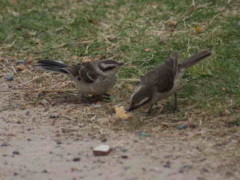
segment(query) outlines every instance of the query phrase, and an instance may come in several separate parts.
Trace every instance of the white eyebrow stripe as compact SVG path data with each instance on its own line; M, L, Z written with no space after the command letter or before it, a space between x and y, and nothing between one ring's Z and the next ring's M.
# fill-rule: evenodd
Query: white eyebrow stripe
M138 90L139 92L143 86L141 85L140 85L133 91L135 92L131 95L130 99L131 101L133 97L136 93L137 95Z
M145 98L140 101L140 102L135 105L136 106L142 105L143 104L150 99L148 98L150 97L145 97Z
M100 65L104 68L112 67L116 67L118 65L114 64L107 64L103 63Z

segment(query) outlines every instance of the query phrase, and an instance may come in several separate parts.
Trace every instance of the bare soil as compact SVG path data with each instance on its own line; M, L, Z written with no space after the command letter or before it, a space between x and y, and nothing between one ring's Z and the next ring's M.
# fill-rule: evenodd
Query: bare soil
M113 102L101 102L89 105L82 104L75 93L66 91L66 89L74 89L74 84L62 75L32 71L31 65L27 64L17 71L16 61L2 60L2 65L0 83L0 157L0 179L115 179L138 180L143 179L196 180L210 180L240 179L240 134L239 127L231 124L240 114L230 114L226 112L222 116L216 115L191 107L185 107L183 112L174 114L166 110L162 112L157 111L149 117L145 116L140 110L134 113L133 117L127 120L118 119L115 115L114 108L116 104L126 105L127 99L122 95L118 98L118 89L113 90ZM112 149L109 155L100 157L93 156L92 149L101 144L108 144ZM13 81L7 81L5 75L16 70ZM183 129L175 127L184 124L188 124L189 128Z

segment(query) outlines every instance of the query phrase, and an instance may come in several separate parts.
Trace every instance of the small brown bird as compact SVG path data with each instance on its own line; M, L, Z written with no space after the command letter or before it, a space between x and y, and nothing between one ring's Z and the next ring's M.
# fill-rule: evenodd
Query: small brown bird
M56 61L48 60L39 60L36 66L41 69L53 71L63 73L68 75L75 81L79 91L83 98L85 94L86 95L100 96L105 94L116 84L117 78L116 74L119 67L123 65L124 64L113 60L105 60L88 62L84 62L77 65L74 65L70 66Z
M132 111L138 108L146 105L150 105L148 112L149 114L153 106L156 102L169 96L175 93L175 104L174 111L177 110L177 96L176 91L178 91L180 87L180 81L182 76L185 69L190 67L194 65L205 58L211 55L211 51L205 50L194 55L180 64L177 63L178 55L176 54L166 60L165 62L144 75L141 79L140 83L131 97L130 104L128 111Z

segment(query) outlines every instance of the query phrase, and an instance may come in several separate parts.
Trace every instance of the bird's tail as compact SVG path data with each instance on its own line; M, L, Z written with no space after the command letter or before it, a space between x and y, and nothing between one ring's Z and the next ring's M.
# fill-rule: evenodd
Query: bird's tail
M66 74L69 72L64 69L65 68L69 66L67 65L56 61L50 60L39 60L37 64L35 65L36 67L41 69L48 70L56 72L64 73Z
M212 52L208 50L204 50L206 51L202 51L192 56L186 60L182 62L179 66L180 69L185 69L190 67L196 64L205 58L211 55Z

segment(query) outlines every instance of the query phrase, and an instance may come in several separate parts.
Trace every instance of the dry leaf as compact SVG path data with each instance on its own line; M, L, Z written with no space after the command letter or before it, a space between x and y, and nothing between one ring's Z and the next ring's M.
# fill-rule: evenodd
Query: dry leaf
M92 59L87 56L83 56L82 58L82 62L89 62L94 61Z
M116 117L124 120L129 118L130 116L131 118L131 114L127 112L126 111L123 106L115 106Z
M27 67L25 65L21 64L17 66L16 67L17 72L18 71L22 71L27 69Z
M205 32L205 29L201 27L196 27L195 29L196 31L201 33Z
M169 26L176 26L177 22L178 21L173 20L169 20L168 23Z
M76 56L72 56L70 59L70 61L75 61L80 57Z
M226 115L230 115L232 113L230 111L226 109L225 112Z
M1 57L0 58L0 62L4 62L5 59Z
M108 118L100 118L99 120L98 118L98 122L102 125L109 123L110 119Z

